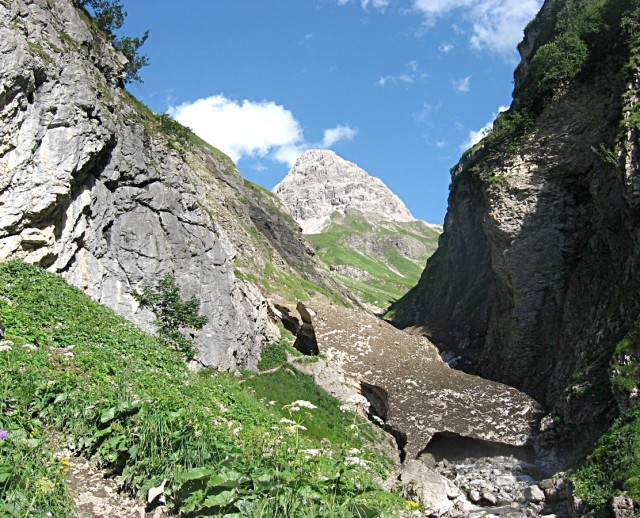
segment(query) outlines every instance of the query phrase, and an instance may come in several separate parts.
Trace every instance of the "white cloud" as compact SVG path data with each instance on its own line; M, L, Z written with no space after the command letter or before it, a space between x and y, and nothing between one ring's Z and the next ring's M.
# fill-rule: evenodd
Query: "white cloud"
M455 90L462 93L466 93L470 91L471 87L470 83L471 75L457 80L452 80L451 82Z
M436 147L440 149L445 148L447 144L446 141L436 141L435 144Z
M390 83L398 83L411 84L427 79L428 75L426 73L418 72L419 64L414 60L413 60L405 64L405 68L409 71L398 75L388 75L380 76L376 83L380 86L383 87Z
M256 102L247 100L237 101L227 98L223 95L216 95L175 106L169 106L168 113L182 124L189 127L203 139L228 154L235 163L243 157L256 158L267 158L290 165L307 149L319 146L306 142L302 127L291 111L271 101ZM358 131L345 125L339 125L334 128L325 130L321 147L331 147L340 141L353 139Z
M312 33L308 33L300 40L299 40L297 44L299 45L303 45L313 38L314 34Z
M505 111L510 108L507 106L500 106L497 113L494 113L490 122L477 131L469 131L469 137L467 141L460 145L460 150L464 151L470 148L482 140L491 130L498 114Z
M413 0L413 9L424 15L426 26L432 25L438 18L451 12L464 8L462 19L471 27L471 34L469 38L471 46L477 49L500 53L512 52L522 38L524 26L535 16L542 4L542 0Z
M448 54L454 47L454 45L450 43L444 43L439 46L439 50L441 53Z
M366 10L370 5L375 9L384 10L390 4L390 0L360 0L361 7ZM337 0L338 5L343 6L351 2L351 0Z
M413 113L413 118L415 122L423 124L432 125L432 114L440 109L440 104L436 105L435 106L429 103L425 102L418 111Z
M361 4L363 9L366 9L370 3L374 8L380 9L384 9L389 5L390 1L391 0L361 0Z
M325 148L329 148L341 141L352 141L357 134L359 130L343 125L339 125L334 128L325 130L322 142L320 147Z

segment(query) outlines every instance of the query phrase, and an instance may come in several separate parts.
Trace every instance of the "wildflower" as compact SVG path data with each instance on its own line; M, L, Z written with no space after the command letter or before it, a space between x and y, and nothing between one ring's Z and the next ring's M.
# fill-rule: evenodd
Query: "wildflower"
M35 345L31 344L23 344L23 347L27 349L32 351L37 349L37 347Z
M300 451L305 454L308 457L306 458L313 457L314 457L318 455L320 451L319 449L304 449Z
M55 488L55 483L46 477L42 477L35 482L35 487L37 492L43 495L47 495L53 492Z
M353 448L349 450L348 453L349 456L354 456L360 454L361 452L360 450L356 448Z
M345 464L348 466L356 466L367 467L368 465L367 461L361 458L353 456L350 456L345 458Z
M318 407L317 406L308 401L304 400L298 400L293 402L288 406L295 407L311 409L315 409Z
M276 401L272 400L273 401L269 401L268 404L268 405L273 406L276 404Z
M68 459L64 457L60 459L60 464L59 469L63 474L67 474L69 470L69 461Z
M417 509L420 507L418 503L414 501L410 500L406 500L405 503L405 505L408 509L413 510Z
M0 345L0 352L9 351L13 350L11 349L13 348L9 345Z
M355 394L348 399L344 404L340 406L340 410L344 412L350 411L355 412L360 408L366 409L369 405L369 402L366 397L365 397L360 394Z
M296 425L295 421L286 418L282 418L279 422L281 423L294 425L295 423Z
M8 434L7 430L3 429L0 429L0 440L5 440L8 438Z

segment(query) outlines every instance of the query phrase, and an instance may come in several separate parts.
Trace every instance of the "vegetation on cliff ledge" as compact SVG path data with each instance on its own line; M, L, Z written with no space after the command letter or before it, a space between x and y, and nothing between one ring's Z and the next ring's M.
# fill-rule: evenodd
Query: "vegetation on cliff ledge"
M75 453L92 458L116 477L126 489L146 501L150 489L163 485L168 506L181 516L385 516L404 501L376 487L372 478L385 472L389 462L366 445L375 437L373 427L353 414L341 412L338 403L290 366L269 375L235 375L208 371L190 373L177 352L67 284L62 278L22 262L0 264L0 320L6 332L0 343L0 489L0 514L15 516L69 516L73 509L65 477L70 453L59 445L72 444Z

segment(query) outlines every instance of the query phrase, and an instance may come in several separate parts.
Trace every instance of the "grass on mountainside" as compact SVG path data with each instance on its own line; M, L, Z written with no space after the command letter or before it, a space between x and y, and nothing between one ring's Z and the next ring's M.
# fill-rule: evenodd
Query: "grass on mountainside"
M307 235L306 238L313 244L319 258L329 266L349 265L358 268L370 276L368 280L354 280L344 275L336 274L340 281L370 304L380 307L385 307L401 297L418 282L425 265L412 261L401 255L393 245L377 254L355 249L349 242L355 237L371 242L381 243L386 242L392 243L396 236L407 236L431 252L436 250L439 233L418 222L402 223L390 222L383 224L372 224L359 215L348 215L341 219L333 219L327 229L320 233Z
M604 517L609 516L608 508L614 496L621 495L625 490L635 502L640 502L640 405L636 404L620 416L603 436L599 439L595 449L587 459L584 465L577 473L575 481L576 494L586 502L595 517Z
M608 516L608 507L614 497L626 492L636 502L640 502L640 406L637 402L615 420L610 428L599 439L595 448L576 475L576 492L587 504L595 516ZM606 361L604 367L611 377L611 386L623 398L629 398L632 392L640 386L640 320L618 344L610 361Z
M6 329L0 347L0 514L16 516L70 516L72 504L65 481L66 459L53 456L49 437L56 437L116 475L125 488L145 501L149 490L166 480L165 497L176 513L186 516L385 516L403 503L401 499L379 489L372 481L375 475L384 472L387 461L364 444L363 435L370 435L370 424L339 410L339 404L294 369L284 367L273 374L236 376L213 371L189 372L178 353L72 287L62 279L37 267L18 262L0 264L0 321Z

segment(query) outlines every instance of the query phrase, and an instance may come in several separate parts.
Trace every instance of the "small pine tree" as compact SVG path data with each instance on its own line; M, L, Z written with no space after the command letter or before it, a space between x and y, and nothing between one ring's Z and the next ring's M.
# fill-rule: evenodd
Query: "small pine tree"
M194 359L195 351L194 341L184 336L183 329L188 328L196 330L201 329L208 321L207 317L198 314L200 302L195 296L186 302L181 298L175 276L168 274L161 279L156 287L147 285L143 287L142 293L134 293L133 295L143 307L147 307L156 314L157 319L154 323L158 331L158 337L168 345L184 353L188 360Z
M139 49L146 41L150 31L146 31L141 37L133 37L125 36L118 38L114 33L123 26L126 15L123 4L118 0L79 0L81 6L86 7L90 7L93 13L93 17L98 27L106 33L112 41L115 48L123 54L127 58L128 63L125 67L126 76L125 83L136 82L142 82L139 72L141 68L148 66L149 61L148 57L139 53Z

